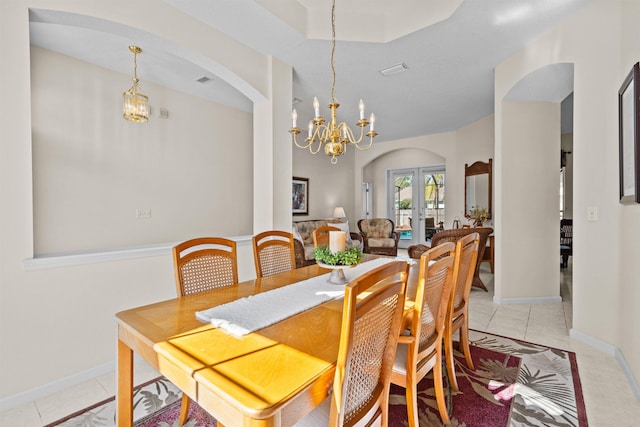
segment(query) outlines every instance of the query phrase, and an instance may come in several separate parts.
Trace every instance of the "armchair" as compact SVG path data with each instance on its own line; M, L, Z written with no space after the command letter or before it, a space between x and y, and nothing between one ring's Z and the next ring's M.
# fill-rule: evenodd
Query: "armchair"
M363 253L366 253L393 256L397 256L398 245L400 234L395 231L394 223L391 219L383 218L373 218L371 219L362 219L358 221L358 226L364 245Z
M419 260L421 255L428 250L444 242L451 242L455 243L461 238L469 234L476 232L480 235L478 255L472 285L488 291L481 279L479 275L480 260L482 259L487 244L488 238L493 232L493 228L487 227L472 227L468 228L448 229L435 234L432 238L431 246L421 244L409 246L407 250L409 257Z

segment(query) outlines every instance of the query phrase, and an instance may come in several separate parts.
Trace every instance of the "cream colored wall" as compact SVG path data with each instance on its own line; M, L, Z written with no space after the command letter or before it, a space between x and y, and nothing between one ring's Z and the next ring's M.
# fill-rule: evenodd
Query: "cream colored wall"
M113 371L116 351L116 313L121 310L175 297L171 258L168 251L153 256L39 270L26 271L23 262L33 257L32 138L29 29L28 14L29 7L48 8L89 15L129 25L170 41L206 69L221 71L228 81L254 101L253 142L253 167L238 169L233 161L221 166L223 175L251 179L253 170L272 169L278 171L268 183L271 193L290 194L291 156L288 145L283 145L281 155L266 160L255 148L258 143L273 147L275 137L285 133L290 109L291 67L252 51L194 19L177 13L165 2L112 0L106 8L103 3L66 0L18 0L3 3L0 18L0 53L2 60L1 98L12 102L0 102L0 236L0 385L0 407L32 399L95 375ZM272 223L287 223L291 218L283 209L258 203L261 189L251 188L254 208L257 204ZM245 242L239 248L239 272L241 281L254 276L251 246ZM73 138L74 130L60 127L57 131L67 138ZM127 79L116 90L117 99L131 82ZM233 140L235 134L226 134L225 142ZM60 104L59 109L67 109L67 104ZM154 14L147 13L153 7Z
M244 112L143 82L140 89L151 98L152 116L147 124L131 123L122 119L121 94L127 88L129 77L37 47L32 47L31 63L34 227L35 254L42 254L109 249L180 241L197 236L236 236L252 234L253 137L252 114ZM151 209L151 219L136 219L136 209ZM169 117L164 119L158 117L159 108L168 109ZM234 168L245 173L234 173L229 167L228 158L233 158Z
M639 240L640 208L636 206L623 206L618 203L618 150L617 91L630 66L639 59L640 40L637 36L637 23L640 18L637 2L618 1L594 0L563 23L496 68L495 91L496 145L496 210L500 216L507 207L507 198L515 191L509 185L514 176L504 166L516 160L508 155L506 146L512 142L502 129L510 127L503 107L505 94L522 78L532 71L549 64L569 62L574 64L574 191L573 210L574 232L573 267L573 336L582 337L608 349L619 348L628 363L632 375L640 379L640 332L632 326L639 324L640 301L638 297L639 257L640 245ZM509 230L499 220L496 241L496 292L505 293L512 284L507 282L501 263L507 265L517 261L518 254L505 245L505 236ZM586 221L587 207L597 207L599 215L599 221ZM529 253L535 260L539 254Z
M297 215L293 217L293 221L300 221L308 219L322 219L331 218L335 207L342 206L345 210L351 231L357 231L356 223L360 214L360 208L356 209L354 204L353 189L350 184L353 180L354 147L348 147L346 153L338 158L338 162L334 166L330 162L330 157L326 156L322 151L314 155L310 154L309 149L303 149L293 146L293 176L307 178L309 179L309 215ZM291 208L290 191L288 206ZM286 139L292 145L291 138Z
M503 176L507 178L501 184L504 197L501 208L496 214L496 220L506 232L501 237L505 256L495 267L499 272L503 285L494 289L494 299L499 300L521 298L555 298L560 302L559 254L558 243L559 222L558 188L560 140L560 103L504 101L502 105L502 132L503 144L502 155L505 160L501 165Z
M619 250L620 257L618 263L620 274L619 281L620 285L619 302L619 327L617 345L636 380L635 395L640 401L640 356L640 332L637 326L640 322L640 259L640 204L633 205L616 206L619 216L616 220L620 231ZM621 20L621 32L622 44L620 66L618 81L622 81L634 63L640 61L640 41L638 37L638 22L640 22L640 1L634 0L622 1Z

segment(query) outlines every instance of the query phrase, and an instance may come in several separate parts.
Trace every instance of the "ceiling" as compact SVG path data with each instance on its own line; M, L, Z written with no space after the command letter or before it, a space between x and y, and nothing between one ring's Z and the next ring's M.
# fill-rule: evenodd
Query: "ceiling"
M358 100L363 99L368 113L375 112L376 119L377 142L381 142L454 130L494 113L494 67L586 4L591 0L405 0L398 2L383 0L336 0L335 96L340 104L339 119L353 125L358 119ZM163 0L168 4L264 54L272 55L291 65L294 71L293 92L300 123L307 123L313 112L311 102L316 95L323 106L330 102L332 78L330 62L331 44L331 2L326 0ZM194 60L182 47L137 29L91 17L50 10L36 9L30 11L30 41L35 45L125 74L132 74L132 56L126 47L133 42L144 49L138 60L138 75L143 93L145 82L150 82L247 111L252 111L251 101L222 79L219 65ZM571 93L573 81L564 68L538 73L520 84L513 96L522 99L537 99L541 97L558 102ZM378 73L380 69L400 63L406 64L407 71L385 77ZM561 80L555 87L547 84L556 74ZM202 77L211 78L205 83L196 82ZM539 87L552 94L541 94ZM329 112L321 108L321 115Z

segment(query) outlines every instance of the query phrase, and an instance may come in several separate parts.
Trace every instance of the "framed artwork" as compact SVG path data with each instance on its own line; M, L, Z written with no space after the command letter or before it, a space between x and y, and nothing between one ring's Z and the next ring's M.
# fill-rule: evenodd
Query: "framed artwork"
M292 186L292 211L293 215L308 215L309 199L309 178L293 177Z
M640 203L640 118L640 64L636 63L624 81L618 93L619 119L619 148L620 204Z

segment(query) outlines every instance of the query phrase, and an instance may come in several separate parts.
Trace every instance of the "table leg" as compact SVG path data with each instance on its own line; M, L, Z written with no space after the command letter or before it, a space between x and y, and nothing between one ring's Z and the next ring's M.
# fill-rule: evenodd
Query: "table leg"
M117 402L116 415L118 427L129 427L133 426L133 350L120 340L118 340L117 371Z

